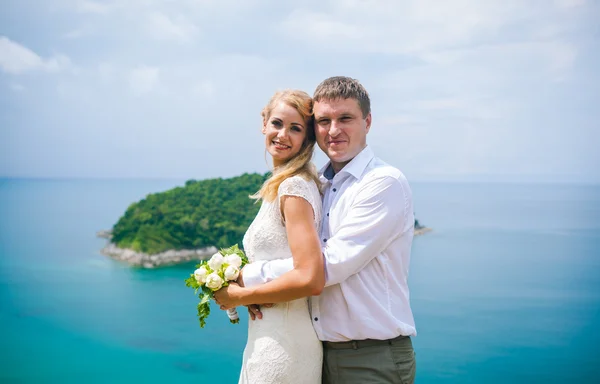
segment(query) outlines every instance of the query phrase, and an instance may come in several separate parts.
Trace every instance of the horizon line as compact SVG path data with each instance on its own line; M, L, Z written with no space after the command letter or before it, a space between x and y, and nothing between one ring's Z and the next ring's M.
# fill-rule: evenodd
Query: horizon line
M212 176L200 178L188 177L148 177L106 176L5 176L0 175L0 180L58 181L175 181L184 182L190 180L195 180L199 181L209 179L221 178L226 179L240 176L244 173L232 176ZM557 184L592 185L600 185L600 180L568 180L562 179L546 180L534 179L530 180L501 178L493 180L491 179L474 179L462 177L454 179L442 178L418 178L408 179L409 183L437 183L460 184ZM261 174L258 172L243 172L250 174ZM541 176L531 176L535 178Z

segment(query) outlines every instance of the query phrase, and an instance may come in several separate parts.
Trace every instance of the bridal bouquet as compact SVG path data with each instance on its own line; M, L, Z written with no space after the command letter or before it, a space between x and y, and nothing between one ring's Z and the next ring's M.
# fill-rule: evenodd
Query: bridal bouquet
M235 281L238 277L241 268L248 263L248 259L242 250L241 251L237 244L228 248L222 249L211 257L208 261L203 261L195 267L198 268L185 281L186 286L193 288L200 299L197 309L197 313L200 325L203 328L210 313L210 300L213 299L213 292L229 285L229 281ZM226 310L231 323L239 323L239 318L236 308ZM198 290L202 291L198 295Z

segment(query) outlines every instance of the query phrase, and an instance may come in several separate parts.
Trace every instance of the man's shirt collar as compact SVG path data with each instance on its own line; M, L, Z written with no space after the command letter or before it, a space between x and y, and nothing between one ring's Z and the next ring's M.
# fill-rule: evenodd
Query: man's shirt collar
M374 157L374 153L368 145L356 156L345 166L338 173L347 173L353 176L357 179L361 179L360 178L368 165ZM330 160L319 172L322 178L330 181L334 178L335 174Z

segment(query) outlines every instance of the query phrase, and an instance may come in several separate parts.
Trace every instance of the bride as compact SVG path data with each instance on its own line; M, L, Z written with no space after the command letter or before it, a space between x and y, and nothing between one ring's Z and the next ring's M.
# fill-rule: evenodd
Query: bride
M321 198L317 173L311 161L315 143L311 97L303 91L287 90L275 94L262 112L266 149L273 159L273 174L253 197L262 200L261 208L244 236L243 245L249 261L293 258L294 268L279 278L266 284L250 288L243 287L243 275L239 285L233 284L214 293L216 301L224 308L242 305L269 303L279 303L269 308L263 308L263 320L249 322L248 336L239 383L299 383L314 384L321 383L322 359L322 346L313 328L308 307L308 296L319 295L325 284L324 264L318 235L321 221Z

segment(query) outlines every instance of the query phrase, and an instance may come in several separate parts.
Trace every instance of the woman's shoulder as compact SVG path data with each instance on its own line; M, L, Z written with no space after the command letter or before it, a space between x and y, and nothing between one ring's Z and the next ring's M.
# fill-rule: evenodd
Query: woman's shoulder
M303 175L297 174L287 178L280 184L279 189L279 193L286 192L291 190L300 191L309 191L314 190L318 192L318 187L315 181L308 177Z

